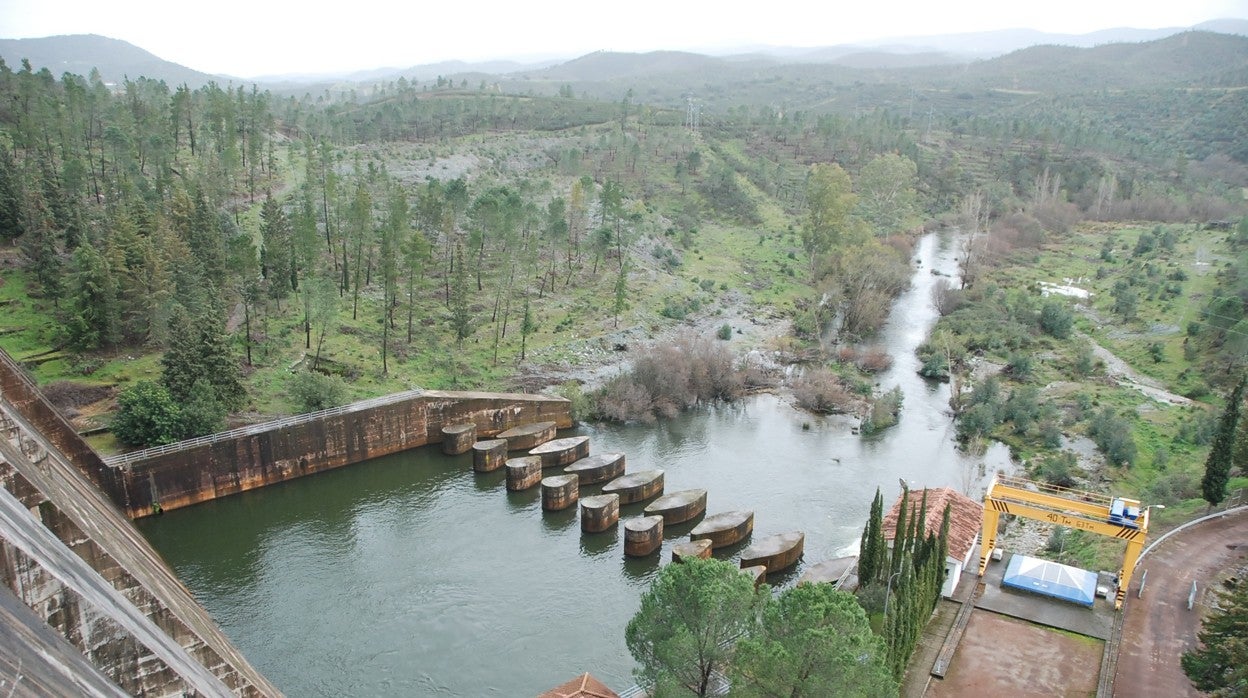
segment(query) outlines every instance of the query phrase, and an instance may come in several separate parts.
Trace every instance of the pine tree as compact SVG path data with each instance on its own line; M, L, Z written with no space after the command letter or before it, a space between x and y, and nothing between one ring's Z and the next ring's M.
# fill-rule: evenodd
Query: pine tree
M1219 422L1218 429L1205 465L1205 473L1201 483L1203 498L1213 507L1225 500L1230 474L1232 468L1236 429L1239 417L1239 411L1246 380L1242 377L1232 392Z
M80 352L113 345L120 339L120 314L118 304L118 286L117 279L108 262L91 244L87 243L78 247L73 253L69 295L70 306L65 328L70 348Z
M0 239L11 240L19 238L24 231L24 224L22 212L23 195L20 174L7 148L0 148Z
M240 380L237 362L231 351L221 323L212 310L205 310L193 316L179 305L174 311L169 323L170 345L162 358L162 382L175 400L184 405L199 401L196 391L207 384L214 393L213 399L227 409L239 409L245 401L246 391Z
M291 253L292 231L289 221L279 203L269 196L261 207L261 234L262 238L261 257L261 273L266 280L270 297L279 301L287 297L292 288L292 280L294 276L295 260Z
M462 347L463 342L472 332L473 317L470 310L468 280L461 248L457 248L455 265L450 292L451 325L455 335L456 347Z

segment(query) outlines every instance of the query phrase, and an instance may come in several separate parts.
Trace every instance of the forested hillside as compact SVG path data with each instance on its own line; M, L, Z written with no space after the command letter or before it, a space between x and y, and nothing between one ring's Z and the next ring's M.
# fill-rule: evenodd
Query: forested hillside
M1159 59L1171 67L1152 78L1111 85L1102 69L1122 57L1100 49L1022 52L961 71L735 64L690 54L596 55L522 79L478 75L397 80L299 97L277 96L258 87L173 85L136 76L112 87L98 77L0 65L0 234L5 242L0 343L33 371L84 428L106 424L121 405L115 434L131 445L164 442L217 429L227 422L311 409L410 386L534 389L565 379L571 366L608 361L686 322L723 329L727 341L746 319L790 319L795 334L778 345L794 356L832 357L838 344L870 339L909 277L908 251L914 232L948 223L1036 247L1088 220L1238 221L1248 172L1243 38L1197 33L1131 48L1133 77ZM832 409L870 396L873 361L847 355L830 363L829 385L846 394ZM647 412L660 398L632 392L627 401ZM1172 61L1182 51L1197 51L1218 61ZM973 284L979 259L966 261Z

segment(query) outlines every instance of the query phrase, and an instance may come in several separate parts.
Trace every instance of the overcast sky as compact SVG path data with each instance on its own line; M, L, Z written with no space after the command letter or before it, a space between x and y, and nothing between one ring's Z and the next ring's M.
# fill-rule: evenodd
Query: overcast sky
M476 60L505 57L535 58L573 56L596 50L714 49L753 45L817 46L885 38L1023 27L1062 33L1083 33L1113 27L1154 28L1192 25L1210 19L1228 17L1248 18L1248 0L1047 0L1039 3L1014 0L684 0L635 0L620 2L581 0L355 0L329 4L318 0L210 0L200 3L159 0L0 0L0 38L19 38L90 32L128 41L163 58L205 72L246 77L282 73L343 71L387 66L402 67L451 59Z

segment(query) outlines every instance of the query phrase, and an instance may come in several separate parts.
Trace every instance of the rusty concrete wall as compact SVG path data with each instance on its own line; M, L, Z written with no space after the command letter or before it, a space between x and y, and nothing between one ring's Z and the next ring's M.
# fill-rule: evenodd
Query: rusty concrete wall
M400 401L377 404L373 401L304 420L283 420L228 432L183 448L169 447L140 453L113 465L121 494L115 500L132 519L153 514L155 505L166 511L441 441L441 429L444 425L474 422L479 437L488 437L518 425L553 420L560 429L572 426L570 403L562 398L522 394L424 391Z
M148 543L99 487L103 462L76 435L6 355L0 352L0 487L13 497L22 515L16 519L23 535L40 536L57 543L30 548L11 535L0 535L0 582L105 676L131 695L181 695L205 684L205 668L210 674L206 683L223 686L223 692L244 696L280 696L280 692L246 661ZM116 606L102 605L71 582L95 575L124 599L127 617L119 620ZM62 547L66 565L80 566L71 573L47 568L31 551L44 555L52 547ZM144 630L159 629L145 642L125 628L138 618ZM172 665L158 654L171 655L176 655Z
M94 484L116 501L120 493L115 472L106 466L101 458L78 434L73 428L43 396L32 381L6 351L0 350L0 395L20 413L25 421L40 432L46 440L78 467Z

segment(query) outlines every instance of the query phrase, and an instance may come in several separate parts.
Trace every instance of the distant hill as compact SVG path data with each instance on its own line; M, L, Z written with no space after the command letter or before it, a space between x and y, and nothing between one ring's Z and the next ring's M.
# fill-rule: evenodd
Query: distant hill
M935 35L921 35L885 38L838 45L815 47L754 46L708 53L715 55L743 52L774 57L789 62L833 63L853 54L923 55L965 61L995 57L1037 45L1054 45L1088 48L1113 43L1137 43L1157 40L1192 30L1229 34L1248 35L1248 20L1228 18L1208 21L1191 27L1173 27L1153 29L1113 28L1082 34L1049 33L1022 28ZM884 64L866 67L889 67Z
M393 80L404 77L410 80L429 81L438 77L457 76L468 74L503 75L523 71L539 70L561 62L553 60L524 63L517 61L501 60L474 62L452 60L403 68L387 67L353 72L267 75L254 78L257 82L270 83L290 83L301 84L325 82L329 80L347 82L371 82Z
M145 50L124 41L92 34L24 39L0 39L0 55L13 70L20 69L22 59L28 59L36 72L46 66L57 79L65 72L86 76L96 68L106 83L121 83L126 78L145 77L164 81L171 86L183 84L196 88L210 81L227 82L231 78L206 74L160 58Z
M971 64L960 72L960 80L967 83L986 82L996 87L1032 90L1059 91L1078 89L1178 86L1243 86L1248 75L1248 37L1201 31L1190 31L1157 40L1141 43L1116 43L1087 48L1059 46L1035 46L996 58Z
M643 53L624 53L599 51L551 67L533 74L533 77L549 80L588 81L611 81L625 79L643 78L655 75L725 69L740 63L701 54L675 51L658 51Z

